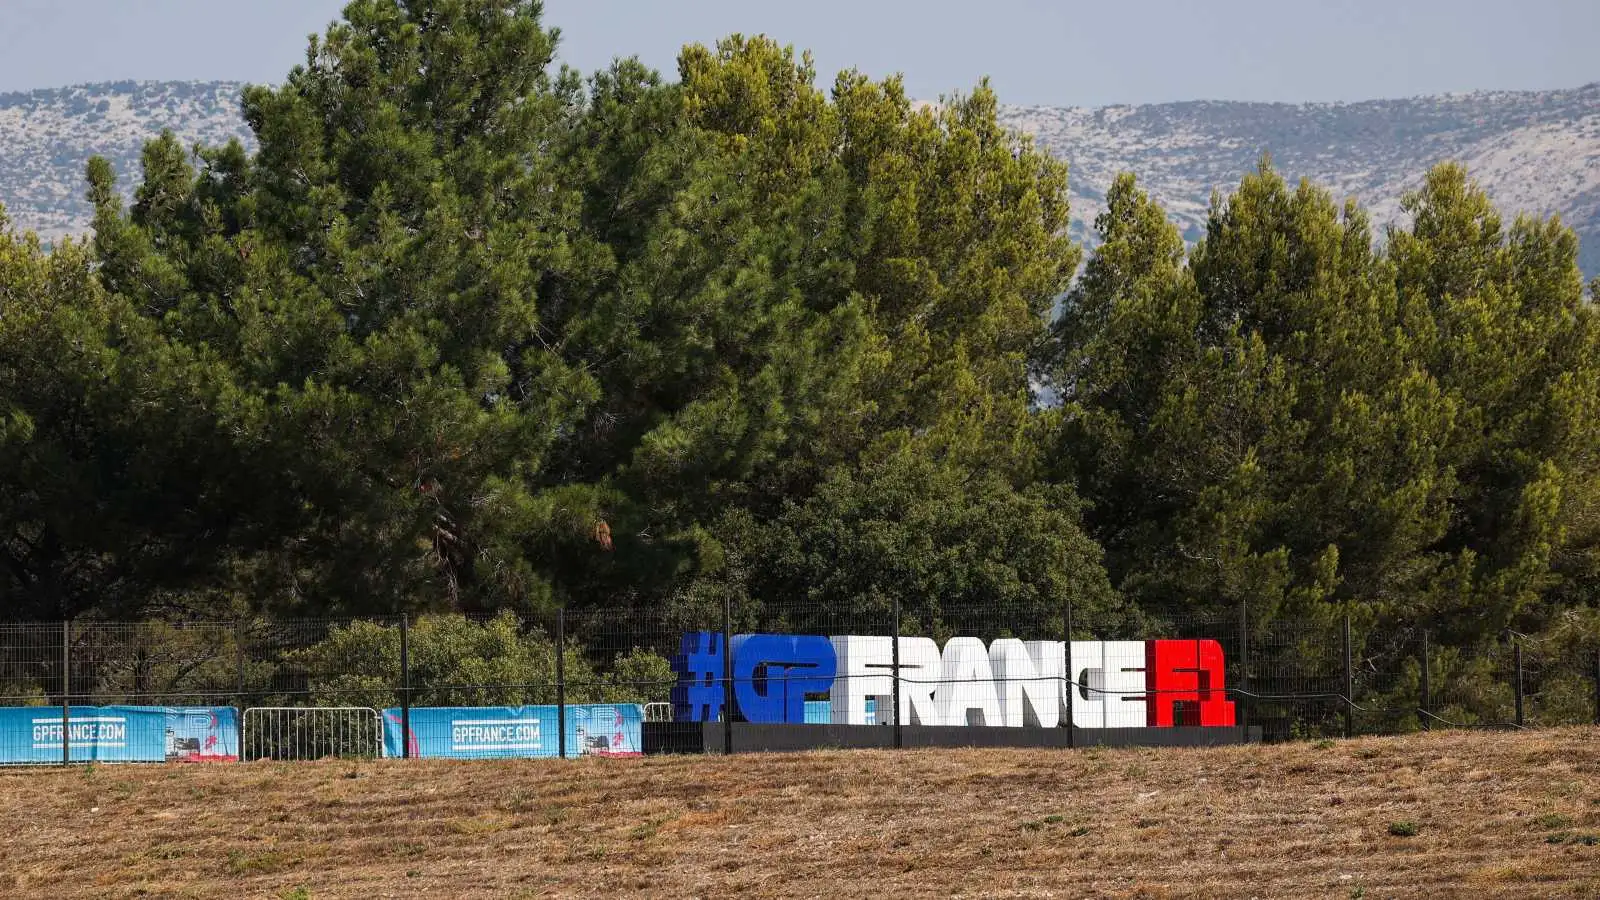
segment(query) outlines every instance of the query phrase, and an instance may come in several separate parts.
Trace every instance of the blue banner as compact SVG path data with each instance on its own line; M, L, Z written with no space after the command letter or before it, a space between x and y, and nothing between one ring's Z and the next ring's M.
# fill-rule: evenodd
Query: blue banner
M556 706L413 708L410 712L410 734L405 736L413 758L517 758L556 757L559 752ZM642 756L642 706L635 704L567 705L566 752L569 759L587 755L610 756ZM401 709L391 708L383 711L385 757L397 758L403 755Z
M238 757L237 711L229 707L73 706L65 724L70 762L235 761ZM0 763L60 763L63 757L63 719L60 707L0 707Z
M830 700L806 700L804 706L804 724L828 724L832 722L832 705ZM866 715L865 724L876 724L876 699L868 697L866 701Z

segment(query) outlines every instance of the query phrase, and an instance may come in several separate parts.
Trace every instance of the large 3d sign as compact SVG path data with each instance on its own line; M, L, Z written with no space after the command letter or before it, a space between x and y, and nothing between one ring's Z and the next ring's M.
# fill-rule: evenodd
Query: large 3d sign
M987 646L977 638L952 637L941 650L931 638L899 638L900 714L902 723L912 725L968 725L1052 728L1070 721L1079 728L1234 726L1234 704L1226 698L1223 651L1215 640L1071 641L1072 677L1068 678L1066 642L1001 639ZM733 636L731 666L736 719L759 723L803 723L806 699L826 695L834 724L867 724L869 699L878 710L893 706L895 648L889 636L805 636L750 634ZM679 678L671 694L678 721L714 721L723 715L725 651L720 633L686 633L672 665Z

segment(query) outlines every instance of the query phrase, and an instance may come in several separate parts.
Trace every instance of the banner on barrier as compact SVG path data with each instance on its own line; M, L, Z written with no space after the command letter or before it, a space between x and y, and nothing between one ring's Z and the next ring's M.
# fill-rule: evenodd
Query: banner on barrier
M410 709L410 734L405 736L413 758L462 758L467 759L557 757L560 743L556 730L558 706L511 707L435 707ZM585 755L608 756L642 756L642 706L635 704L567 705L566 749L569 759ZM385 756L403 756L401 708L383 710Z
M238 760L238 722L236 709L223 707L72 706L64 723L60 707L0 707L0 764L46 764L62 762L64 727L70 762L214 762Z

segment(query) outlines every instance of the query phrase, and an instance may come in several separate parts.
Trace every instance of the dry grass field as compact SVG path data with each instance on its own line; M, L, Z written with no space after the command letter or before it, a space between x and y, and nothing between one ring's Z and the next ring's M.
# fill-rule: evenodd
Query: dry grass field
M959 751L857 752L562 762L388 762L84 768L0 772L0 897L212 897L407 898L588 896L751 897L1600 897L1600 730L1589 728L1518 734L1448 732L1408 737L1201 750Z

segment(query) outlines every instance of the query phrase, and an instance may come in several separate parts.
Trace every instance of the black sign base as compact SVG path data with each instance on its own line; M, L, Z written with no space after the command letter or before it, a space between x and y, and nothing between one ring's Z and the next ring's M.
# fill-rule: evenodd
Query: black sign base
M903 726L901 743L905 748L1014 747L1058 748L1099 746L1114 747L1152 746L1213 746L1261 742L1260 727L1200 727L1073 729L1070 743L1067 728L1028 728L925 726ZM732 730L733 752L785 752L832 749L888 749L893 747L892 728L880 725L784 724L733 723ZM726 736L722 722L698 723L643 723L644 753L722 753Z

